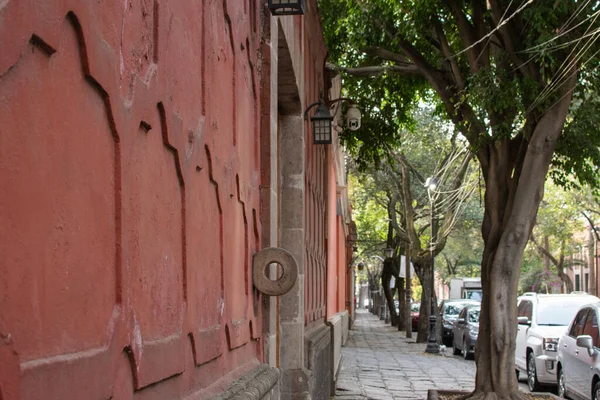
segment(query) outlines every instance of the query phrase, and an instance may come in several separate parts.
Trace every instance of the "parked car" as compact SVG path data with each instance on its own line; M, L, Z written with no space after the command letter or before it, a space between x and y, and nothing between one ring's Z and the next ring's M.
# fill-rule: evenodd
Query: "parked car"
M595 296L575 294L529 294L518 298L518 323L516 339L515 364L517 375L521 372L526 373L530 392L538 391L542 385L557 385L556 366L558 341L581 306L600 300Z
M417 332L418 328L419 321L420 307L420 303L416 302L415 303L411 303L411 318L412 330Z
M568 329L560 338L558 343L557 372L558 395L563 398L570 397L574 398L600 400L600 339L598 325L600 310L600 303L596 302L583 307L577 312Z
M443 300L440 306L442 329L442 343L447 346L452 346L453 342L453 326L456 319L457 319L460 312L466 305L480 305L479 301L463 299L450 299L448 300Z
M462 309L454 323L453 330L453 353L456 355L462 353L463 359L470 359L474 354L475 345L477 340L479 328L480 304L474 304L472 305L468 305Z

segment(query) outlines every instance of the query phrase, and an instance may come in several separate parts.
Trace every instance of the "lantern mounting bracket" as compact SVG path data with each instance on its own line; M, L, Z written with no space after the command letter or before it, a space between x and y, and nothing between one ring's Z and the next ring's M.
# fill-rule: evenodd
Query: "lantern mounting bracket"
M304 120L307 120L308 114L309 111L316 106L323 104L324 102L320 100L320 101L315 102L309 105L305 111L304 114Z

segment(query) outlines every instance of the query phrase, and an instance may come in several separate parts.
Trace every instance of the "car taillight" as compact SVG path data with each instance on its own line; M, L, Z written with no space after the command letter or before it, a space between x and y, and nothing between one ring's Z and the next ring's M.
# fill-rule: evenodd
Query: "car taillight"
M553 337L548 337L543 339L544 349L544 350L549 351L556 352L557 350L558 340L560 339Z

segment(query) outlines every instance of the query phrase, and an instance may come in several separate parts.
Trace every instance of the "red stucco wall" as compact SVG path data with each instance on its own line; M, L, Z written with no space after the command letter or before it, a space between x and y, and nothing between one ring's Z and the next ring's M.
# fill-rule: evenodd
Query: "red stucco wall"
M329 248L327 254L327 318L331 318L335 314L340 311L337 306L338 298L339 264L338 243L337 220L337 204L336 177L333 160L331 153L331 146L329 146L328 157L328 181L327 186L329 189L327 196L327 207L328 211L327 216L327 243Z
M330 211L328 207L328 190L336 190L328 186L329 156L328 145L313 145L312 125L307 123L305 127L306 159L305 178L305 246L306 250L305 293L305 325L317 321L324 322L326 316L327 256L329 249L327 243L327 216ZM304 44L305 95L304 104L308 105L322 98L326 90L324 72L326 51L322 35L304 35ZM304 32L322 32L319 17L315 14L309 14L303 17ZM311 7L316 10L316 1L311 1Z
M336 217L337 237L337 257L338 261L337 266L337 312L342 312L345 310L348 303L354 299L348 296L347 289L348 284L347 281L347 267L350 261L347 258L346 238L344 234L345 233L343 225L344 223L342 215Z
M20 0L0 4L0 149L0 369L0 397L4 399L180 398L195 392L197 399L218 390L261 360L260 296L253 290L250 272L251 257L260 247L259 183L259 41L261 1L217 0L178 2L159 0L89 1L50 0L46 1Z

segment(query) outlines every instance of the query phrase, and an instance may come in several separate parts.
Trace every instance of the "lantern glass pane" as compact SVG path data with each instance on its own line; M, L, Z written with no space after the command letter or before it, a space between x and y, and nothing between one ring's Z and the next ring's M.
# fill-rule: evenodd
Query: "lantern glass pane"
M331 143L331 121L328 117L324 119L318 118L313 120L313 126L314 144L327 144Z

